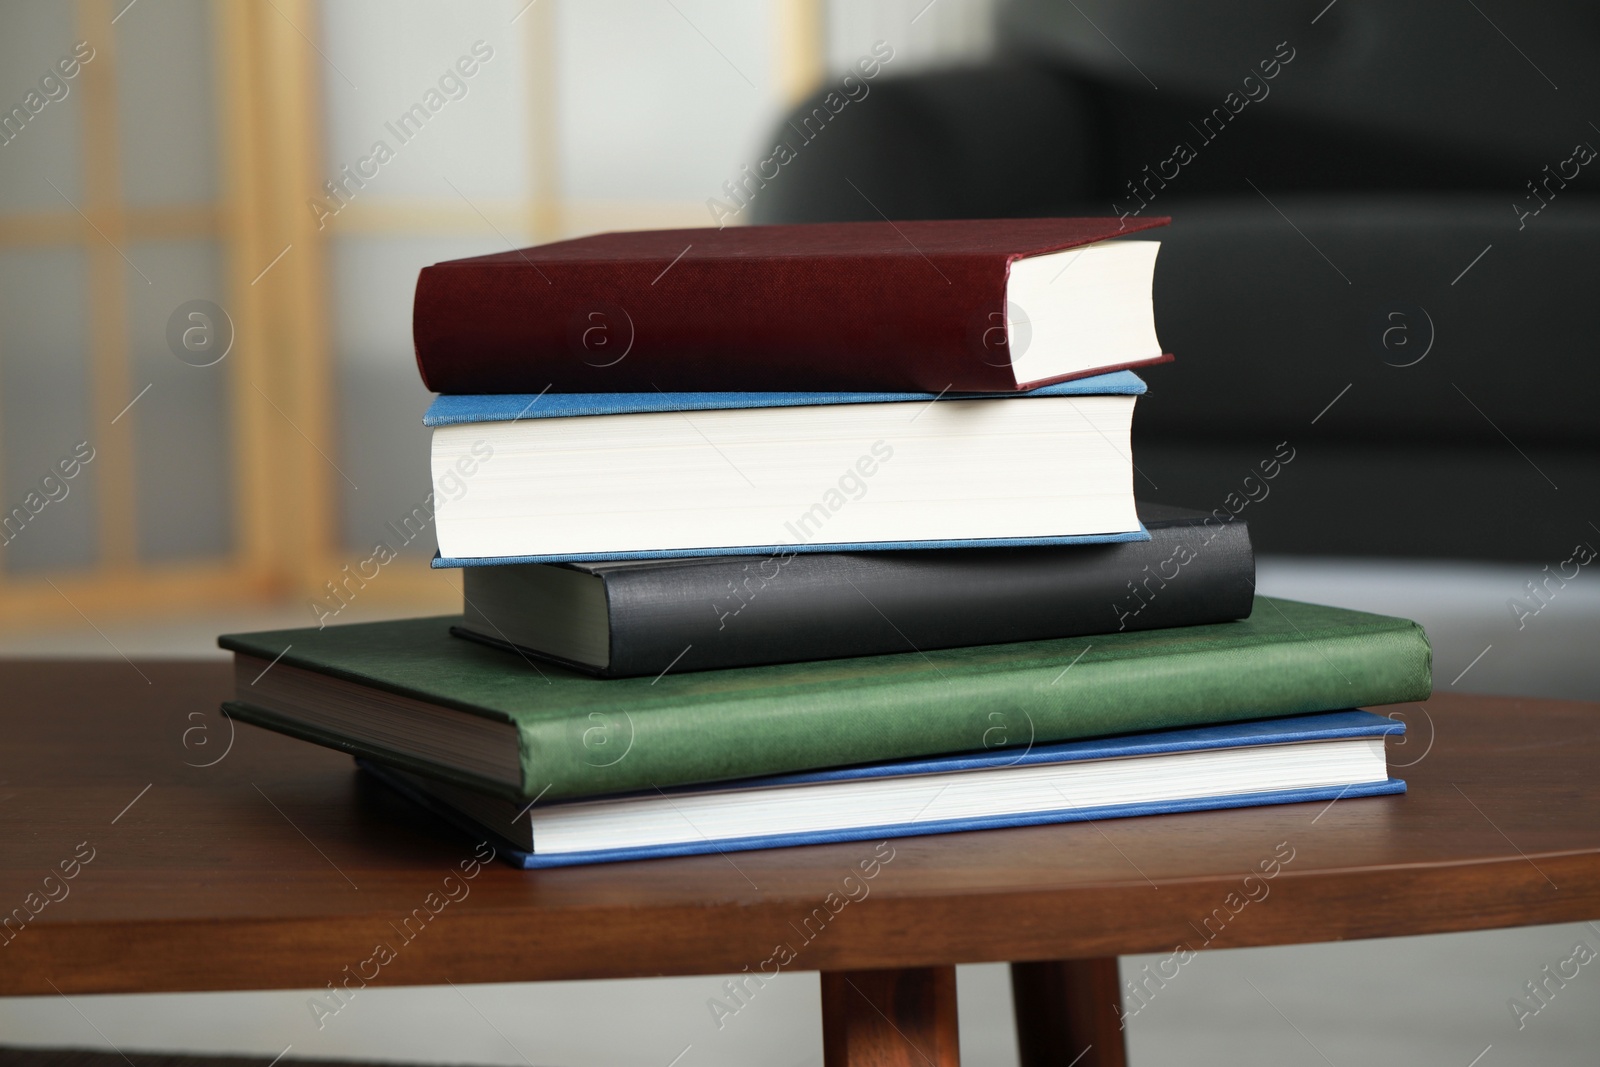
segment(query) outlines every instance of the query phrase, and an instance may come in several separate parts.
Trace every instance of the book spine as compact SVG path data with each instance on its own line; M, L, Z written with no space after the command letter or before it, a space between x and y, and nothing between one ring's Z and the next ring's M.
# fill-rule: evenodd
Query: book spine
M1089 546L805 555L785 553L677 567L640 568L607 574L613 654L606 677L653 676L670 665L677 672L1185 626L1236 619L1250 613L1254 586L1253 554L1246 523L1151 526L1151 541Z
M1241 642L1220 631L1199 642L1177 635L1172 644L1146 643L1134 655L1100 654L1089 636L1082 654L1065 662L1059 643L1007 646L1007 653L971 648L897 658L866 674L853 667L819 662L793 688L756 695L720 689L716 675L707 676L693 703L676 700L648 708L626 698L639 687L618 681L616 706L592 705L588 717L604 735L605 744L575 745L572 723L545 719L522 722L523 791L552 799L633 791L817 768L1259 718L1426 699L1431 691L1431 650L1419 625L1389 618L1370 626L1319 630L1302 605L1257 598L1255 612L1280 613L1309 634ZM993 669L965 670L962 663L978 657Z
M441 264L422 269L414 298L413 329L418 365L427 388L443 393L481 393L824 390L1015 391L1004 317L1007 264L1004 255L696 258L691 250L676 264L635 260Z

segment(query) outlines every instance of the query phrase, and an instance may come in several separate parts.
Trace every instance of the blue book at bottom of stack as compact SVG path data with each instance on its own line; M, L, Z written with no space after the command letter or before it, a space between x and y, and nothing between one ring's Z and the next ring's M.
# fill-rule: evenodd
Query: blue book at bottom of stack
M1019 746L697 786L526 805L360 759L361 769L476 838L490 840L505 860L527 869L862 840L1403 793L1406 783L1388 775L1384 738L1405 732L1403 723L1367 711L1348 710L1051 744Z

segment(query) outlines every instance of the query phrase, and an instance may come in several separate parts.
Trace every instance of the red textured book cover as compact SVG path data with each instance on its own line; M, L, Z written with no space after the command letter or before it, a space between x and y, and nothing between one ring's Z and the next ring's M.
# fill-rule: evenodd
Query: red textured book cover
M1169 219L1048 218L804 224L609 233L425 267L418 278L413 325L418 365L427 388L440 393L719 391L841 391L1016 392L1005 327L1005 290L1011 262L1164 225Z

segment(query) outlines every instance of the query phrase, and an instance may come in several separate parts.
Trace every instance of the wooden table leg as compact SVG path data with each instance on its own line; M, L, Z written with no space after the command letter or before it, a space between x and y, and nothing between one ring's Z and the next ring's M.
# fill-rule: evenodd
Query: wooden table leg
M1011 973L1020 1065L1027 1067L1126 1067L1126 1054L1119 1010L1121 991L1116 957L1075 960L1011 963Z
M821 983L825 1067L959 1067L955 967L954 966L884 970L822 972Z

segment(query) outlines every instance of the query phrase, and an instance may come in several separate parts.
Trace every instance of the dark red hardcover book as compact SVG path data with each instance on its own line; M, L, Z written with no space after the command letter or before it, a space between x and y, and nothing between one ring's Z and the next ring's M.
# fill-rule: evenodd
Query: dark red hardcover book
M849 391L1010 392L1055 381L1165 360L1148 318L1143 343L1072 353L1069 360L1041 360L1046 343L1036 344L1029 368L1057 373L1018 375L1031 336L1072 341L1071 314L1035 315L1031 326L1007 292L1017 263L1167 224L1168 219L1045 218L806 224L608 233L426 267L419 275L414 308L414 339L419 368L427 388L440 393L719 391ZM1073 256L1044 264L1052 278L1030 266L1030 301L1053 301L1096 277L1116 270L1129 300L1146 302L1117 321L1146 317L1155 245L1144 241L1148 262L1131 260L1113 241L1073 273ZM1096 315L1092 284L1074 306L1088 318ZM1117 248L1117 264L1101 253Z

